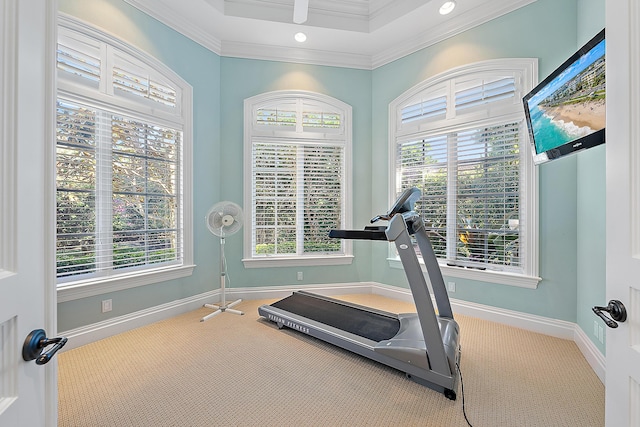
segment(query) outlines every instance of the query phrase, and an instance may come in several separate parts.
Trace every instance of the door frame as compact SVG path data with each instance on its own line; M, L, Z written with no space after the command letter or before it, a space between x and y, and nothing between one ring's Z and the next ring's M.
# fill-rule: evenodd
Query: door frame
M45 313L45 326L48 336L58 336L57 321L57 294L55 274L55 248L56 236L55 215L56 209L55 186L56 171L55 152L56 120L55 105L57 94L57 78L56 67L58 4L58 0L45 0L46 26L43 30L47 46L45 77L45 88L46 92L43 104L45 119L45 130L43 151L45 160L45 181L44 185L45 193L43 220L45 221L44 251L45 271L44 289ZM45 364L45 414L47 427L54 427L58 425L58 378L57 359L53 358L53 363Z

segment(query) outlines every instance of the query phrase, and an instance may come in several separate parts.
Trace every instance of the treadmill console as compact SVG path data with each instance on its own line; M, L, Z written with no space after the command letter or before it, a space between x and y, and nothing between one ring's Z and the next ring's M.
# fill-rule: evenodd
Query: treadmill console
M404 190L402 194L398 198L386 215L379 215L371 219L371 223L375 223L379 220L387 220L391 219L394 215L400 213L400 214L414 210L415 202L419 200L421 193L419 189L415 187L411 187Z
M381 220L389 221L395 214L403 214L409 212L413 212L415 202L419 200L421 193L419 189L415 187L405 189L387 213L388 214L379 215L371 219L371 224ZM367 226L362 230L337 230L339 229L330 230L329 235L330 238L373 240L388 240L386 233L387 226ZM414 234L413 225L410 220L407 224L410 236Z

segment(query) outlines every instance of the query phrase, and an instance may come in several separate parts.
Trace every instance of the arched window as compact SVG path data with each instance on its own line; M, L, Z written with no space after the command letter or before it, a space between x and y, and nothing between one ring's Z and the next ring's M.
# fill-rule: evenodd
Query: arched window
M351 246L348 241L328 238L329 229L350 227L351 137L351 106L325 95L303 91L277 91L259 95L245 100L245 169L250 174L245 181L245 206L249 206L245 231L245 265L250 267L334 264L351 262Z
M390 104L390 153L392 176L392 200L404 187L415 186L422 190L422 197L417 207L423 216L435 251L446 275L532 287L537 286L537 251L536 178L527 137L522 98L533 86L537 68L535 59L504 59L486 61L454 69L429 79L410 89Z
M57 58L58 84L56 127L56 250L58 286L63 290L79 284L94 285L98 288L108 280L110 291L189 275L192 269L191 204L191 181L187 172L191 164L191 87L158 60L89 25L61 16L58 32Z

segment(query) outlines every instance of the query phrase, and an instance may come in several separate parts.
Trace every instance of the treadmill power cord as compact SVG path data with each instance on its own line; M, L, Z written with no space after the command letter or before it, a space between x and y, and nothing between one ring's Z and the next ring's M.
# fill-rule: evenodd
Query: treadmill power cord
M462 405L463 413L465 420L467 423L469 427L473 427L468 418L466 412L465 404L464 389L462 374L460 368L459 364L456 361L456 367L457 367L460 378L461 391L462 399Z

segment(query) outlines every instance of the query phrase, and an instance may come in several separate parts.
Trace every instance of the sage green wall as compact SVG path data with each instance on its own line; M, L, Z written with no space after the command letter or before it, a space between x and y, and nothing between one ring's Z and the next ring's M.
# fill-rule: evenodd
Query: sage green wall
M590 307L597 305L606 305L606 241L605 237L606 221L605 209L606 197L605 146L602 145L577 154L577 299L577 316L576 323L604 355L606 348L605 342L600 342L594 334L594 321L606 331L606 325L595 316ZM605 0L578 0L578 47L580 47L605 27Z
M263 93L278 90L307 90L332 96L352 106L353 118L353 164L353 223L358 229L371 219L371 177L373 173L371 162L371 71L363 70L222 57L222 90L221 135L223 160L220 171L221 196L242 205L244 175L243 166L243 103L245 99ZM369 281L372 261L369 241L354 241L354 265L323 267L304 267L244 268L242 261L242 235L227 238L227 256L229 269L234 279L235 286L245 287L326 283L340 283ZM297 271L303 272L304 281L297 281Z
M388 170L387 138L388 126L387 112L389 102L417 83L453 67L489 59L515 57L538 57L540 81L576 50L576 1L539 0L532 4L373 71L373 116L374 154L372 161L376 170ZM568 158L544 165L539 171L540 274L543 279L535 290L455 278L447 279L456 282L456 292L450 295L454 298L574 322L576 318L576 168L576 158ZM405 287L406 282L402 271L392 269L382 262L374 263L373 280ZM373 209L381 210L387 203L388 176L382 173L373 176ZM373 247L373 258L383 260L386 256L385 249Z
M154 284L58 304L58 330L64 331L159 305L189 296L199 294L219 287L219 281L214 279L219 276L218 263L211 260L218 257L219 244L210 238L210 234L205 226L204 217L209 207L220 198L219 172L221 161L219 129L220 125L220 57L120 0L59 0L60 11L101 27L132 45L145 51L166 64L193 87L193 121L194 125L193 164L194 198L193 202L194 222L194 253L196 268L192 276L183 279ZM101 314L101 300L113 299L113 311Z

